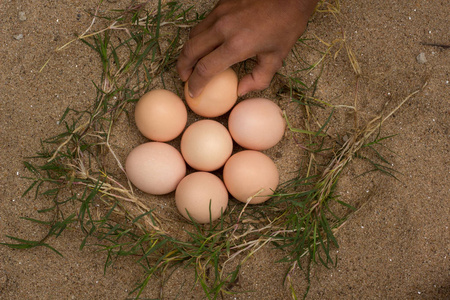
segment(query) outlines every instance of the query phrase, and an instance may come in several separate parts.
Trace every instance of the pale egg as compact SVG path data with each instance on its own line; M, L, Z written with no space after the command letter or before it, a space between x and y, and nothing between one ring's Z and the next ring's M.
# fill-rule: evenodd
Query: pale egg
M232 155L225 164L223 172L223 179L226 187L232 196L243 203L258 204L267 201L277 187L279 182L279 174L275 163L267 156L259 151L249 150L245 150Z
M176 205L178 210L182 216L189 220L192 219L199 223L208 223L211 221L217 220L227 208L228 202L228 193L223 182L216 176L207 172L197 172L190 174L181 180L177 187L175 194Z
M149 142L140 145L133 149L129 154L126 160L125 167L128 178L137 188L144 192L155 195L160 195L169 193L175 190L179 182L186 174L186 165L179 151L169 144L158 142Z
M181 98L174 93L170 91L162 89L156 89L158 90L153 90L143 95L138 102L135 109L135 122L140 132L146 137L155 141L164 142L172 140L179 136L186 126L187 118L187 109Z
M255 98L242 101L235 106L231 112L228 121L228 129L234 141L241 146L247 149L258 150L266 150L276 145L281 140L284 135L286 123L281 110L278 105L269 99L259 98Z
M203 171L211 171L216 170L223 166L232 153L233 147L233 141L226 127L214 120L200 120L190 125L183 134L181 140L181 152L185 160L192 168Z
M201 94L194 98L190 98L188 90L188 82L185 86L185 95L186 101L191 110L200 116L212 118L213 117L217 117L224 114L230 110L237 101L237 97L238 78L235 72L230 68L213 77L209 83L205 87Z

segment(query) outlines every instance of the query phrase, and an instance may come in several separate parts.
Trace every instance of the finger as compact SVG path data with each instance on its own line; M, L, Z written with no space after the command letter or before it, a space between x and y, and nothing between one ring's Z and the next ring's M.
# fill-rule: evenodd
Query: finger
M178 58L176 67L181 79L184 81L187 81L191 74L196 63L203 57L212 51L221 44L222 40L219 36L215 35L210 31L205 31L204 33L197 36L189 40L185 43L181 52Z
M216 75L222 72L231 66L236 63L244 60L250 57L245 55L245 52L240 54L244 56L235 56L239 52L232 51L224 44L207 55L198 61L189 79L189 93L191 97L195 97L199 95L202 91L206 84Z
M262 90L268 87L273 77L277 70L281 68L282 64L282 59L275 55L271 54L272 55L263 55L257 57L258 61L256 66L253 68L252 73L246 75L240 80L238 88L238 95L243 96L249 92L258 90Z
M215 22L216 20L216 18L214 16L213 12L209 15L190 30L189 34L189 38L192 38L200 34L209 28L211 28Z
M221 8L225 6L221 4L227 2L224 0L220 0L222 1L218 1L214 7L208 15L206 16L204 20L203 20L193 28L191 30L188 37L192 38L198 35L204 31L208 29L213 27L216 22L226 11L225 11Z

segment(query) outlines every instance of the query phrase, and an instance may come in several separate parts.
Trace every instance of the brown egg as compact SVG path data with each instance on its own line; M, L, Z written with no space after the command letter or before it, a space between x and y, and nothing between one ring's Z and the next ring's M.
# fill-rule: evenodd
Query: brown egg
M233 147L232 139L227 129L223 125L216 121L210 120L201 120L190 125L183 134L181 141L181 152L185 160L192 168L203 171L213 171L223 166L232 153Z
M177 188L175 194L176 204L177 208L183 217L190 220L189 216L197 222L200 223L208 223L219 218L226 209L228 204L228 193L222 181L216 176L210 173L204 172L195 172L182 179Z
M223 174L224 182L230 194L238 200L245 203L251 198L249 204L259 204L269 199L273 192L277 188L279 181L279 174L276 166L272 160L267 156L259 151L247 150L236 153L230 157L224 167Z
M128 178L135 186L144 192L155 195L160 195L169 193L175 190L177 185L186 173L186 165L179 151L169 144L158 142L150 142L140 145L132 150L129 154L126 160L125 166Z
M187 110L185 105L181 99L177 95L170 91L162 89L153 90L143 95L138 102L135 109L135 122L140 132L146 137L155 141L164 142L172 140L181 134L186 125L187 119Z
M201 116L210 118L219 116L224 114L230 110L236 102L237 98L237 94L238 78L235 72L230 68L213 77L211 81L207 84L201 94L194 98L190 98L188 90L188 84L185 85L185 96L188 106L197 114Z
M247 149L258 150L266 150L276 145L282 138L284 134L286 124L281 109L273 101L262 98L255 98L242 101L234 107L230 114L228 122L228 128L233 139L237 143L241 146Z

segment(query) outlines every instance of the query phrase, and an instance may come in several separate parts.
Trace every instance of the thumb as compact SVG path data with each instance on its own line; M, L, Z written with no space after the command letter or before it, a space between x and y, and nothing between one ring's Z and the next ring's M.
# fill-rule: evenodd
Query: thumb
M282 67L282 59L279 58L272 54L273 55L269 55L261 56L257 57L257 65L253 68L252 73L246 75L240 80L238 88L238 95L243 96L249 92L258 90L262 90L268 87L276 71Z

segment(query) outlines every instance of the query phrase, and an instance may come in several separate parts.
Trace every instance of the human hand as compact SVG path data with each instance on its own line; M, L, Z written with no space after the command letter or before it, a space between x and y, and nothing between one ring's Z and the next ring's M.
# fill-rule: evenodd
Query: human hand
M307 22L319 0L220 0L212 11L204 20L191 30L189 39L185 44L177 61L177 70L182 80L189 81L189 92L192 97L197 97L212 77L236 63L255 57L257 62L251 73L244 76L238 84L238 95L241 96L251 91L264 89L268 87L276 71L282 66L282 62L286 57L297 40L306 28Z

